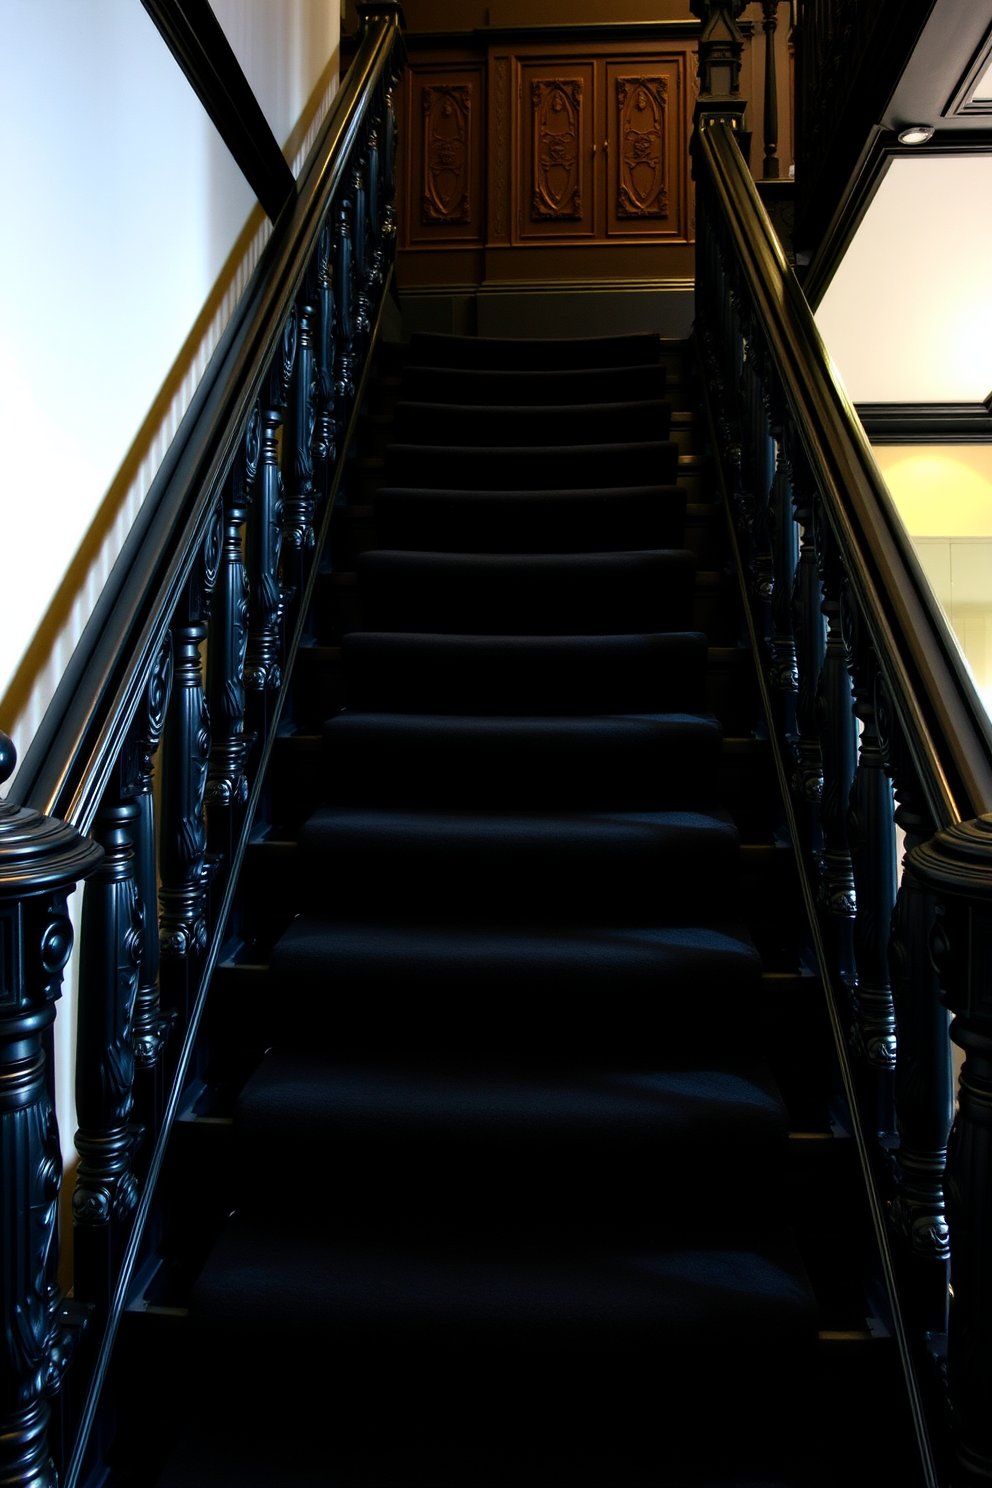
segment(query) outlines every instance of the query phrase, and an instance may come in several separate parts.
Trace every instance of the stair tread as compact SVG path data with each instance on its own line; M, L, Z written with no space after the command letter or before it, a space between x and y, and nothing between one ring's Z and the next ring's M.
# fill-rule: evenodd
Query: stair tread
M426 402L403 398L397 402L393 411L394 442L398 443L435 445L443 442L456 446L551 446L607 444L668 439L672 418L671 404L661 399L565 405L558 403L492 407L457 403Z

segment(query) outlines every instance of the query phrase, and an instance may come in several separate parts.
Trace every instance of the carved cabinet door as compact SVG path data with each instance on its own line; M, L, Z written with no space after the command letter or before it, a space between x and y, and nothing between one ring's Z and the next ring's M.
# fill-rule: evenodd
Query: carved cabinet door
M686 149L682 74L684 57L674 56L662 59L632 58L606 63L605 100L607 112L605 142L606 202L606 232L608 237L652 236L685 237L684 162Z
M594 63L554 59L539 63L523 62L519 72L516 182L518 240L590 238L596 233L597 182L595 169L594 128L597 104Z

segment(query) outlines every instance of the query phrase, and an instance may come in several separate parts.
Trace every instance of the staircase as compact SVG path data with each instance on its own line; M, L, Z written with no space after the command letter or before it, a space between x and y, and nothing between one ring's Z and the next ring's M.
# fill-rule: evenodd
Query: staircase
M167 1263L130 1309L115 1365L122 1482L189 1488L263 1484L792 1484L872 1482L877 1468L852 1359L905 1445L904 1482L915 1481L890 1340L871 1340L860 1283L864 1220L847 1187L854 1163L830 1114L829 1054L817 980L799 970L804 927L790 850L776 838L778 812L724 525L694 401L690 347L648 335L562 342L501 342L426 335L382 351L362 434L297 674L297 718L280 741L269 778L268 827L251 848L243 877L240 938L208 998L200 1083L171 1137L160 1240ZM149 1392L167 1405L176 1433L147 1438Z

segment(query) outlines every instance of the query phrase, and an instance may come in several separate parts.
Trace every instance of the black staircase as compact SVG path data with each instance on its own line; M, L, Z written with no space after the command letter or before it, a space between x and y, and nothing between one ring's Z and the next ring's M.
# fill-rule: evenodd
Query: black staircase
M416 338L407 349L376 345L392 272L393 87L401 64L397 6L365 7L361 49L0 814L0 1164L4 1257L0 1478L10 1488L316 1483L792 1485L981 1483L992 1473L992 1317L985 1238L992 1223L992 1011L988 1003L992 735L756 196L740 151L735 1L703 1L708 52L695 141L699 230L696 337L684 346L645 336L551 343ZM81 933L74 1292L67 1303L56 1285L58 1161L49 1031L72 936L64 896L88 875ZM966 1057L953 1133L949 1014Z

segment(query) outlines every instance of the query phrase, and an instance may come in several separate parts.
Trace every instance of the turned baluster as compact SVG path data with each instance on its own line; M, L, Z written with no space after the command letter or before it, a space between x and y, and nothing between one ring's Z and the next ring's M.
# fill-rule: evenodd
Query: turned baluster
M930 935L930 949L948 1006L955 1015L950 1036L966 1054L959 1081L959 1102L949 1141L945 1185L950 1251L951 1294L948 1319L947 1378L960 1483L987 1483L992 1477L992 1418L988 1404L992 1394L992 1277L989 1273L992 1250L992 1138L992 815L944 829L909 853L908 865L919 884L936 900L936 914Z
M353 202L352 228L353 284L355 331L359 346L363 345L371 324L371 303L369 289L368 200L367 157L363 154L354 165L351 174L351 191Z
M352 231L353 203L345 196L338 203L335 211L334 298L337 314L336 360L334 376L339 432L344 426L355 390L355 342L356 338L354 244Z
M217 502L172 627L174 665L173 686L164 729L161 820L159 836L161 984L164 1004L178 1014L183 1031L188 1024L208 936L207 913L208 875L204 805L210 749L209 719L201 673L200 647L207 634L210 602L220 557L222 509Z
M751 489L747 503L747 524L751 539L748 565L752 592L761 607L763 629L767 626L768 617L765 608L771 601L774 582L774 575L768 517L768 507L774 468L774 443L770 431L764 391L764 357L760 339L752 328L744 372L746 440Z
M383 282L384 260L381 226L382 222L380 149L378 128L374 122L368 138L367 173L368 261L368 282L372 290L378 290Z
M3 1324L0 1334L0 1481L8 1488L55 1488L57 1479L48 1439L49 1397L58 1390L71 1350L72 1336L61 1323L58 1285L58 1203L62 1172L60 1144L52 1092L52 1071L47 1053L63 971L72 946L72 928L66 912L67 893L101 863L102 849L59 821L0 800L0 1268ZM16 762L10 738L0 733L0 784L9 779Z
M946 1327L949 1242L944 1191L944 1175L953 1110L953 1069L950 1038L950 1014L940 995L939 977L930 952L930 939L935 920L935 898L913 869L915 850L934 837L935 825L914 763L895 716L882 674L876 675L875 710L881 751L894 782L896 799L895 823L906 833L903 871L892 920L889 963L898 1040L894 1085L895 1120L900 1143L893 1161L896 1195L890 1207L890 1218L915 1266L912 1302L921 1332L942 1333Z
M282 564L284 590L287 602L295 614L305 579L308 558L314 547L314 495L312 449L316 402L316 366L313 350L312 334L316 296L316 263L307 274L302 292L297 302L297 328L296 351L290 383L289 405L284 436L283 465L285 489L283 513Z
M792 493L799 534L799 550L792 596L792 624L797 664L798 683L792 788L799 804L805 807L801 821L808 847L818 851L820 838L818 811L823 785L823 773L816 707L817 688L825 651L825 629L813 532L813 484L803 455L791 426L787 425L785 432L793 475Z
M163 1052L172 1020L161 1008L159 980L159 929L157 915L157 849L153 784L154 763L171 694L173 666L171 635L167 633L151 672L137 721L139 743L135 800L139 813L131 828L135 852L135 880L142 911L140 969L132 1026L132 1036L136 1063L135 1084L135 1116L153 1141L159 1130L165 1099Z
M143 916L137 888L134 834L139 820L137 740L133 730L94 820L93 837L104 850L103 862L91 876L84 893L80 932L82 952L80 961L75 1086L78 1127L74 1140L80 1158L72 1201L74 1229L74 1280L76 1295L105 1312L111 1296L116 1270L139 1193L132 1163L139 1131L131 1122L135 1068L132 1020L138 986Z
M799 554L799 528L794 516L791 482L783 448L779 445L776 451L776 467L769 500L769 523L774 579L768 646L770 660L768 674L774 706L780 718L782 736L794 735L796 728L796 695L798 684L795 637L793 632L792 597Z
M336 241L330 218L320 234L317 259L317 310L315 348L317 371L317 393L313 456L315 489L322 501L327 499L330 490L337 453L336 447L337 433L334 374L336 323L335 319L334 268Z
M394 94L396 84L395 79L386 91L384 107L384 134L382 150L382 173L383 195L382 231L385 244L385 258L391 262L395 249L396 227L395 199L396 191L395 159L396 155L396 124Z
M840 590L842 570L836 545L818 500L814 502L814 536L822 593L821 607L826 623L826 642L816 698L816 713L823 771L823 786L819 811L822 836L819 898L836 927L836 965L847 980L853 975L853 924L856 906L847 823L848 805L857 762L857 731L846 652L840 621Z
M296 351L296 313L294 305L287 320L280 348L273 361L260 398L260 443L259 466L250 506L248 532L249 628L244 676L246 691L248 731L265 739L276 696L281 683L283 593L279 577L282 534L283 485L279 464L279 439Z
M896 843L893 796L880 745L875 716L875 681L877 665L853 591L846 576L841 585L841 625L853 687L853 710L861 725L857 765L850 793L847 823L856 905L853 940L854 972L851 981L854 1049L861 1059L876 1074L876 1131L885 1133L893 1129L891 1076L896 1064L896 1021L889 972L889 936L897 889Z
M261 440L259 408L256 403L223 490L223 537L207 656L207 699L212 738L206 793L209 848L212 855L230 866L248 796L247 760L253 737L245 731L246 699L244 676L248 636L249 588L243 549L242 529L248 516L251 488L257 472Z

